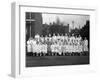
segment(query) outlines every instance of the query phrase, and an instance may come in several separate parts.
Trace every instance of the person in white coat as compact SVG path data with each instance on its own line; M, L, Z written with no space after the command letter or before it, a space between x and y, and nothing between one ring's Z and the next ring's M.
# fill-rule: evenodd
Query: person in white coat
M35 53L37 52L36 48L37 50L36 40L34 39L30 42L32 42L32 52Z
M35 38L39 43L40 36L41 35L37 34L36 33Z
M32 44L33 38L31 36L27 42L27 52L32 52Z
M85 37L84 44L84 51L88 51L88 41Z
M55 43L57 38L55 34L53 34L52 39L53 43Z
M30 40L28 40L27 43L27 51L28 53L32 52L32 46L30 42Z

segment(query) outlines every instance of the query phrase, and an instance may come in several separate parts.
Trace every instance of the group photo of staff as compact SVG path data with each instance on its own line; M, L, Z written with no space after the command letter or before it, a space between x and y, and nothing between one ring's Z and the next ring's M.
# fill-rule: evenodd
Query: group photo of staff
M48 37L47 34L44 38L42 34L41 36L37 34L36 36L35 34L35 38L31 38L33 37L29 38L29 40L27 42L27 51L29 55L29 53L32 54L34 56L58 56L63 55L63 56L67 55L66 56L70 55L71 56L73 52L74 54L72 55L80 55L84 52L88 52L88 39L87 41L86 36L84 40L82 40L82 38L79 34L78 38L77 36L74 36L74 34L71 36L67 36L67 34L64 35L66 36L62 35L60 36L58 33L57 37L54 33L52 37L50 33Z

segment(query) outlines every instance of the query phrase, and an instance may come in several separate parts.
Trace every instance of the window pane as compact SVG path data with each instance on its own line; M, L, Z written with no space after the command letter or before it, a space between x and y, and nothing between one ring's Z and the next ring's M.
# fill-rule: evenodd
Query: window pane
M35 13L31 13L31 19L35 19Z
M26 12L26 19L30 19L31 17L30 13L31 14L30 12Z

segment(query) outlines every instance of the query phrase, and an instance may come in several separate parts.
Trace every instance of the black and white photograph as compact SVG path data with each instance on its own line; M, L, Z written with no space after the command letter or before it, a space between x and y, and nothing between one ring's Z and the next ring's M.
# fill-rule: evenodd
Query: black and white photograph
M28 67L35 67L46 66L50 66L73 65L85 65L90 63L90 27L90 15L82 14L71 14L51 13L29 12L25 12L25 48L26 51L25 56L26 54L25 61L26 59L25 66Z

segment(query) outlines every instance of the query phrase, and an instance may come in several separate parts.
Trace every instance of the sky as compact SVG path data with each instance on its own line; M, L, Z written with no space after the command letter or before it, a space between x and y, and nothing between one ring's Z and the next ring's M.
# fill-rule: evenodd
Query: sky
M65 26L66 25L69 24L71 29L72 27L72 21L74 21L74 27L79 28L79 26L82 27L86 24L86 20L90 20L90 16L86 15L75 15L69 14L71 15L67 14L66 15L62 14L45 14L47 13L44 14L43 12L42 16L43 20L43 24L47 23L48 25L51 21L52 24L52 22L56 22L56 19L59 18L60 22L63 22Z

